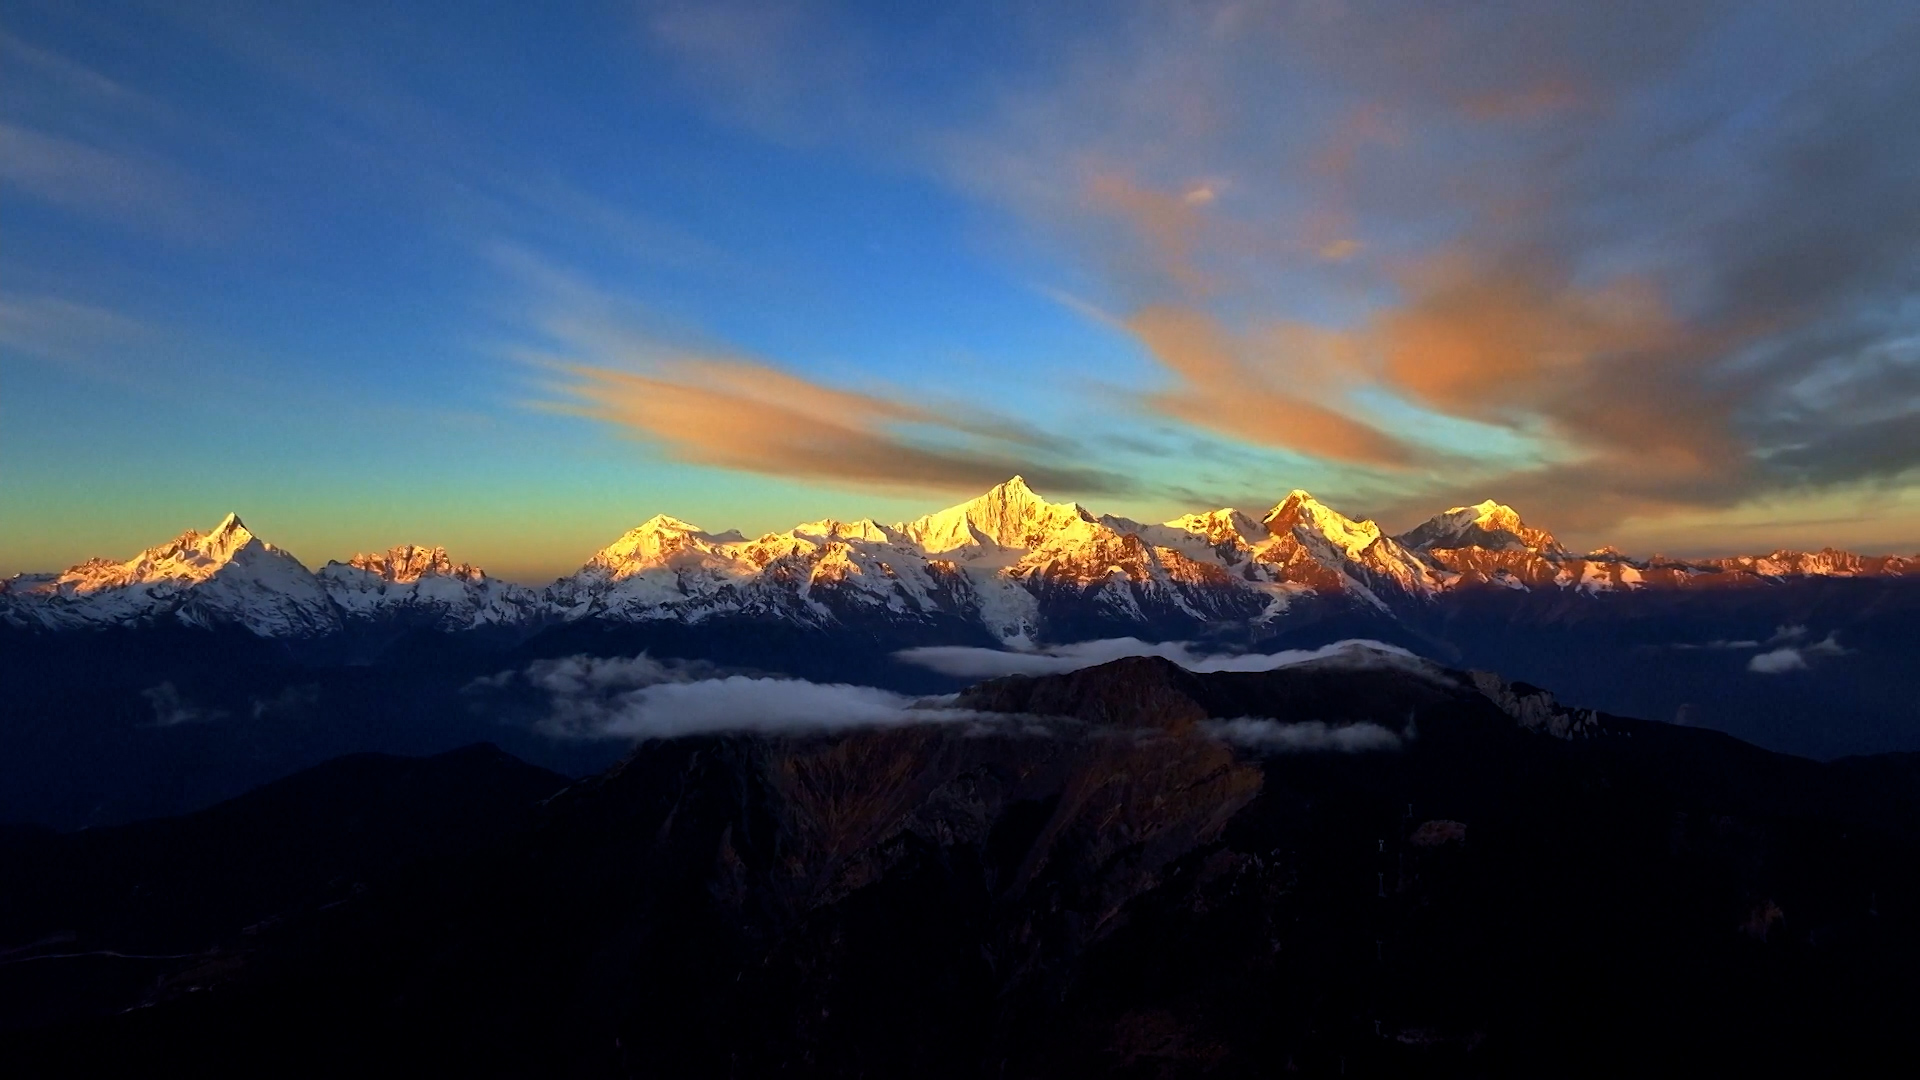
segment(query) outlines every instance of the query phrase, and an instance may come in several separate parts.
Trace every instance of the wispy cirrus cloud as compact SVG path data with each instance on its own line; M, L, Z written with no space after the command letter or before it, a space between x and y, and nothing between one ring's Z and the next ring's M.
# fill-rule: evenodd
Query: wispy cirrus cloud
M151 326L103 307L45 294L0 292L0 346L54 359L84 359L107 347L123 347L154 335Z
M206 221L201 202L187 174L167 163L127 151L108 149L0 120L0 183L41 201L122 223L189 237Z

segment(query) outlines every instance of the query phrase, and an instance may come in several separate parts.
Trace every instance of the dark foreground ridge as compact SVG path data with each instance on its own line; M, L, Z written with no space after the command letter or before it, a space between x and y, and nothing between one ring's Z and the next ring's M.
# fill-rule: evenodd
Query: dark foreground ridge
M1894 755L1817 765L1708 732L1566 710L1533 689L1397 661L1315 663L1266 673L1195 674L1157 659L1129 659L1068 675L992 680L959 698L983 718L824 736L691 738L646 744L617 768L546 798L555 779L497 756L339 762L190 818L83 834L21 836L46 898L93 874L68 926L59 905L21 903L11 881L0 932L6 1057L93 1072L190 1064L201 1071L269 1075L366 1067L457 1074L628 1076L1056 1076L1477 1075L1841 1073L1870 1060L1911 1063L1910 1020L1920 999L1920 760ZM152 857L152 836L224 852L227 868L267 866L286 889L217 921L179 904L158 914L141 899L183 863ZM293 873L283 830L246 827L261 807L305 800L323 812L281 811L314 835L358 813L360 838L433 836L351 872ZM195 952L122 978L118 993L44 1006L70 959L33 959L65 930L101 949ZM343 808L339 793L417 785L444 809L424 816L408 801Z

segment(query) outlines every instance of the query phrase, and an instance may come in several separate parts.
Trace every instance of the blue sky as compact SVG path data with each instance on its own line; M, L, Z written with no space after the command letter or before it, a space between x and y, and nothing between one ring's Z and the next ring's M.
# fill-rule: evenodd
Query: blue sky
M1575 539L1678 551L1837 543L1877 550L1920 548L1920 328L1912 177L1920 170L1915 18L1900 5L1619 5L1598 16L1585 5L963 5L928 15L897 5L53 4L7 0L0 23L0 574L120 556L232 510L310 564L400 542L430 542L510 577L549 578L655 511L752 533L823 515L909 518L1020 470L1046 493L1153 519L1229 502L1257 511L1297 485L1394 527L1489 494Z

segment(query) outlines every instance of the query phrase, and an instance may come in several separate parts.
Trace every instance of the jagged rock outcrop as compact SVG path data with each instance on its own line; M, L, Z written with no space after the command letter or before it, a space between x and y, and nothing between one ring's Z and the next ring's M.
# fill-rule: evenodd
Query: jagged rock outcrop
M1602 731L1600 715L1595 710L1567 708L1559 704L1549 691L1523 684L1513 684L1492 672L1476 670L1468 673L1474 686L1488 699L1527 730L1541 732L1563 740L1591 737Z
M471 564L454 562L443 547L398 546L383 553L358 554L345 563L330 562L316 574L324 590L349 620L394 622L446 631L466 630L486 626L515 626L537 621L542 615L543 597L538 590L493 578Z

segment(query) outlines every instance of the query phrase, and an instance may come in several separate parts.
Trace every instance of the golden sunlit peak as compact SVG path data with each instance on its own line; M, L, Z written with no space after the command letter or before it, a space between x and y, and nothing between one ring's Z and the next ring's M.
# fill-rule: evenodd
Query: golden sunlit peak
M657 514L636 527L635 531L652 532L698 532L703 531L697 526L666 514Z
M1285 514L1305 509L1310 512L1317 511L1334 513L1309 492L1303 489L1293 489L1267 513L1267 521Z

